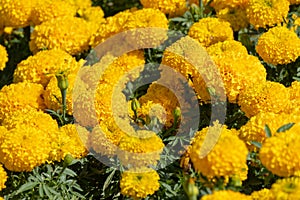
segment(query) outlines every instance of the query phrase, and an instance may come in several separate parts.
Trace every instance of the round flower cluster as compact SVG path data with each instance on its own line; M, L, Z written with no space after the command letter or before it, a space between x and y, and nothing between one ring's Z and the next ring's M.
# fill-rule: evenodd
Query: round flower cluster
M245 200L251 200L251 197L241 193L229 190L218 190L220 191L215 191L211 194L207 195L205 195L200 199L203 200L230 200L234 199Z
M139 199L144 198L150 195L154 194L154 192L158 190L160 185L158 181L159 181L159 177L158 173L154 170L150 168L140 168L138 169L133 169L126 171L122 173L120 182L121 194L128 196L134 199Z
M300 178L298 177L289 177L291 178L286 178L277 180L272 186L270 190L270 191L272 195L270 199L271 200L281 199L290 200L298 200L300 196Z
M300 118L298 115L294 115L282 113L280 114L276 114L272 112L261 112L256 115L250 118L250 120L244 125L240 128L239 132L240 132L239 136L247 145L250 150L258 150L251 143L251 141L255 141L261 143L263 143L267 137L266 138L265 128L265 124L266 126L267 124L271 131L271 133L276 133L276 132L282 125L290 123L300 123Z
M245 28L249 25L249 21L247 17L246 11L245 9L240 7L231 8L225 7L227 8L222 9L217 12L217 17L220 19L222 19L229 22L230 23L232 28L234 31L238 31L243 28Z
M268 30L268 31L262 34L258 40L256 48L257 53L260 55L265 62L275 65L282 64L287 64L295 61L300 55L300 40L295 32L292 31L285 27L278 26Z
M6 64L6 63L8 60L8 55L6 51L5 46L4 48L1 44L0 46L0 70L3 70L5 68Z
M212 0L211 4L210 2L210 6L211 6L217 11L219 11L225 8L227 8L242 9L246 7L248 2L248 0L225 0L227 1L219 0ZM208 0L207 3L209 2Z
M205 47L207 47L218 42L221 42L227 40L233 40L233 31L230 26L230 23L221 19L217 18L205 18L201 19L192 25L188 33L189 36L195 39L202 45Z
M41 50L48 49L61 49L72 55L78 54L84 51L89 49L89 40L92 33L91 28L88 22L81 18L70 16L66 16L58 18L53 18L35 27L34 31L31 33L30 49L34 54Z
M153 8L158 9L164 13L169 15L170 17L179 16L183 14L187 9L186 2L185 0L145 0L140 0L140 1L144 8Z
M21 82L26 81L34 83L39 83L46 87L52 77L55 77L55 74L59 72L67 71L72 74L76 74L79 69L83 64L84 60L77 61L71 56L67 53L61 50L57 49L58 50L49 50L41 51L34 55L29 57L25 60L21 61L18 65L14 73L14 82Z
M261 148L259 152L259 156L262 163L265 167L273 173L279 176L286 177L292 176L296 173L299 173L300 169L300 156L298 152L300 151L300 136L299 134L300 128L299 124L293 127L289 130L282 133L279 133L271 137L266 139Z
M23 82L19 82L21 83L12 84L3 87L0 91L0 121L4 120L9 114L10 113L14 112L21 109L23 110L32 108L37 109L41 109L45 108L43 100L41 96L44 90L43 86L39 84L33 83Z
M272 26L276 24L280 24L286 18L289 11L289 6L290 4L288 0L249 0L249 2L247 6L247 15L249 19L249 22L257 29L261 27L262 28L266 28Z
M118 156L120 160L124 166L128 166L136 168L137 167L146 167L150 165L155 166L160 158L160 155L164 147L164 145L160 137L158 137L155 133L150 131L141 130L129 135L127 134L122 137L120 141L119 148Z
M272 194L269 189L264 188L264 189L257 191L252 192L251 195L252 200L271 200L272 198Z
M0 191L5 188L6 188L5 183L7 179L7 174L2 165L0 163Z
M288 89L283 85L279 83L275 82L267 81L262 84L256 85L249 87L245 88L241 93L239 97L238 103L241 107L241 111L245 112L246 116L251 117L261 112L268 112L281 113L285 111L288 106L289 98L290 100Z
M193 165L196 170L209 178L218 177L224 177L226 181L231 177L237 176L241 180L245 180L247 177L247 172L248 168L246 164L246 160L248 152L247 148L243 141L238 138L238 132L234 129L227 129L226 125L221 125L216 121L213 126L207 127L196 133L191 145L190 155ZM210 138L206 138L208 134Z

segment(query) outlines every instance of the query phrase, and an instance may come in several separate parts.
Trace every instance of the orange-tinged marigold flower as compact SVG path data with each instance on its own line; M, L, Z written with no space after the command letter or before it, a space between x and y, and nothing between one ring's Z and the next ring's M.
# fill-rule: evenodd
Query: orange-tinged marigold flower
M55 77L55 73L62 71L66 71L72 74L76 74L79 69L83 64L84 60L76 61L72 56L65 52L61 50L57 49L51 50L46 50L39 52L36 54L27 58L27 59L22 61L18 64L16 69L14 73L14 82L21 82L26 81L34 83L39 83L46 87L52 77Z
M6 50L4 46L0 45L0 70L3 70L5 68L6 64L6 63L8 60L8 55Z
M277 26L268 30L266 33L262 34L258 40L257 47L256 45L256 50L260 57L266 62L274 65L283 64L287 64L295 61L300 55L300 40L295 32L292 31L285 27L281 26Z
M154 170L150 168L138 168L136 169L131 169L123 172L121 176L120 184L121 192L123 195L128 196L136 200L138 199L145 198L149 195L153 194L159 189L160 185L158 181L159 181L159 177L158 173Z
M186 1L184 0L140 0L140 1L144 8L151 8L158 9L164 13L169 15L171 17L177 16L181 16L187 9Z
M188 33L189 36L195 39L202 45L205 47L207 47L214 44L218 42L221 42L227 40L233 40L233 31L230 26L230 23L221 19L217 18L205 18L201 19L192 25Z
M247 6L247 15L249 19L249 22L257 29L261 27L262 28L266 28L274 25L279 24L286 18L289 10L289 6L290 4L288 0L249 0L249 2Z

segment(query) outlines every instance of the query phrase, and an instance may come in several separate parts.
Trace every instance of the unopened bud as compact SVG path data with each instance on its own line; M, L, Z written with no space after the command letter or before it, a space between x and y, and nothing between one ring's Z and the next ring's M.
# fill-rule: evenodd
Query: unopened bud
M59 73L58 73L55 75L57 79L57 84L61 91L62 90L66 90L68 87L69 86L68 77L67 73L63 72Z
M134 111L138 111L136 110L140 108L140 104L138 100L137 99L133 99L131 105L131 109Z

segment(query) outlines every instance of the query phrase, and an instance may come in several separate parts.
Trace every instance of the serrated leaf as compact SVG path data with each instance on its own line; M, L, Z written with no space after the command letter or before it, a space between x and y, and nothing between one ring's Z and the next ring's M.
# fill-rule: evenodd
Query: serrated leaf
M29 182L24 184L17 190L16 194L22 193L22 192L33 189L38 183L39 182Z
M295 123L289 123L287 124L286 124L277 129L276 133L277 131L277 133L284 132L288 130L292 127L293 127Z
M103 191L105 191L108 186L111 182L114 175L116 171L116 169L114 169L107 178L104 183L103 187Z
M256 147L260 149L262 146L262 144L260 142L254 141L249 142Z
M264 128L266 135L268 138L272 137L272 134L270 129L268 125L266 123Z

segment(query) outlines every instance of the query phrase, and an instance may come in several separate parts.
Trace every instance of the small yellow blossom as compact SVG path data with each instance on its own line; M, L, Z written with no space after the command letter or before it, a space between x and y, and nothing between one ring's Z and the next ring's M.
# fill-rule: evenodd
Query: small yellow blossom
M252 192L251 195L252 200L271 200L273 198L272 195L272 194L269 189L263 188L265 189L260 189L262 190Z
M225 7L227 8L222 9L217 12L217 17L224 20L229 22L230 23L232 28L234 31L238 31L243 28L245 28L249 25L249 21L246 14L246 10L245 9L240 7L231 8Z
M280 179L275 182L272 186L270 190L273 196L274 197L270 199L272 200L280 199L289 200L299 200L300 198L300 178L298 177L289 177L291 178Z
M201 199L202 200L231 200L235 199L244 200L251 200L251 197L241 193L229 190L221 190L219 191L215 191L211 194L203 196Z

